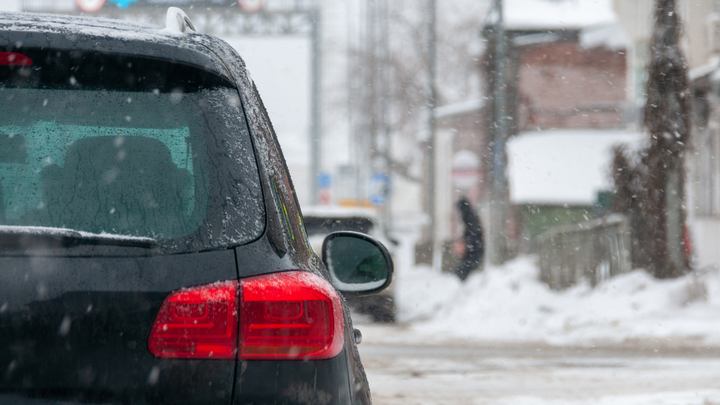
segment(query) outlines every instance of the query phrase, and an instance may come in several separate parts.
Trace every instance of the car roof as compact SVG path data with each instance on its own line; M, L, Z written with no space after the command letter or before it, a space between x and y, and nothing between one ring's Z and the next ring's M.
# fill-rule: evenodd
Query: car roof
M129 21L93 17L32 13L0 12L0 46L6 44L12 46L17 51L25 47L48 47L56 49L83 50L138 55L173 60L198 66L230 78L230 74L218 55L209 48L213 42L222 42L218 38L208 35L191 32L183 33L160 27Z

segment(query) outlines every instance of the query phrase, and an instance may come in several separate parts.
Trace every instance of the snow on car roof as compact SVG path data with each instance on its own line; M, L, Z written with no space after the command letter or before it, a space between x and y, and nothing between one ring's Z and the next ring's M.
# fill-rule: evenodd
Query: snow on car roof
M221 75L231 75L227 66L219 61L217 52L210 52L210 48L216 51L227 48L227 43L211 35L192 33L181 33L176 30L128 21L92 17L29 13L0 12L0 32L7 32L18 38L12 40L17 48L24 46L45 46L46 42L42 35L58 37L53 46L75 49L98 51L111 51L119 53L128 53L151 57L171 59L201 67ZM240 61L239 65L240 75L244 75L244 62ZM38 34L22 39L25 32ZM231 56L235 52L221 52Z
M35 13L0 12L0 25L3 31L21 31L87 35L125 40L137 40L151 42L166 42L171 38L173 43L177 43L177 34L162 27L144 24L131 21L93 17Z
M635 148L643 144L646 135L622 130L553 130L549 131L521 133L508 141L507 147L510 200L513 204L582 205L592 205L597 201L597 192L611 189L610 168L612 157L612 146L619 144L626 144Z

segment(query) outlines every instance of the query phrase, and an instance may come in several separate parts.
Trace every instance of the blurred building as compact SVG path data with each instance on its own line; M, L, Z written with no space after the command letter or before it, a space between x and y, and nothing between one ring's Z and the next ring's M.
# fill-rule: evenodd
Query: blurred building
M625 41L618 37L616 24L608 21L607 25L570 28L548 27L532 31L517 25L509 32L515 43L515 69L517 88L514 95L516 118L514 138L509 140L508 153L509 198L513 208L512 212L514 247L519 252L533 251L535 238L551 227L586 221L604 212L602 193L613 189L609 183L610 151L613 144L626 142L632 137L626 129L635 124L636 116L626 97L626 66ZM550 41L525 44L534 35L550 36ZM532 152L536 158L518 152L526 145L535 145ZM521 173L534 173L534 188ZM580 181L574 185L565 180L570 176ZM576 158L583 155L587 161ZM537 193L527 192L534 189Z
M610 0L592 2L528 0L506 0L504 7L504 19L507 38L506 83L508 96L505 114L508 130L508 160L509 201L507 231L509 247L514 253L532 251L534 238L552 226L582 222L601 214L607 203L607 193L611 188L608 175L611 159L610 148L615 143L633 142L637 137L634 132L637 115L635 106L627 100L627 42ZM480 158L477 182L476 201L484 225L488 224L492 167L493 120L495 105L492 100L494 62L492 51L495 39L492 25L486 25L483 31L489 50L482 64L487 100L479 114L477 109L453 115L451 120L440 120L441 125L451 129L458 139L451 154L457 154L467 147ZM450 238L458 237L458 224L449 226ZM534 176L530 180L522 173L530 173ZM576 147L585 148L580 152L574 153ZM568 174L575 177L568 183ZM577 199L578 192L584 196Z
M718 45L720 41L718 34L718 0L677 0L677 9L680 15L684 33L681 43L692 76L697 76L708 70L714 70L718 63L717 56ZM613 6L624 31L629 39L628 54L628 93L629 99L638 104L643 104L645 98L646 68L649 57L649 45L654 23L654 14L655 0L613 0Z
M463 230L455 204L463 196L476 205L487 198L483 193L489 191L483 186L488 180L488 174L481 153L487 147L485 138L477 134L483 134L488 126L487 117L484 113L485 99L477 99L442 106L434 110L437 124L437 131L435 148L436 164L436 178L440 180L436 184L436 216L435 239L441 247L441 262L444 270L450 270L454 265L451 252L453 242L461 237Z
M514 211L516 249L520 252L533 252L537 247L537 237L554 227L583 223L608 213L612 202L613 183L610 174L613 147L622 144L636 151L643 143L646 135L625 129L581 129L573 128L525 132L509 140L507 147L510 200Z

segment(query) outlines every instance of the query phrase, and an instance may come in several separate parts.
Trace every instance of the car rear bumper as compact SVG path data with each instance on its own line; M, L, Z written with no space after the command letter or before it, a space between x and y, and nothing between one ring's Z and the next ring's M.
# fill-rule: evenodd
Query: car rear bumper
M329 405L339 405L352 404L349 382L348 368L345 350L339 355L329 360L297 361L240 361L238 365L233 405L250 404L271 404L300 405L308 404Z

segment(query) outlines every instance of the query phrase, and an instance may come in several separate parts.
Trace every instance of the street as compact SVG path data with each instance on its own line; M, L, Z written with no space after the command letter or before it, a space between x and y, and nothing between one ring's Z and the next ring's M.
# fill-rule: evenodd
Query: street
M699 348L672 342L648 342L592 348L539 346L531 344L486 344L466 342L420 342L401 326L360 324L358 328L364 333L364 341L359 347L373 394L373 403L380 405L407 404L676 404L720 404L720 348Z

